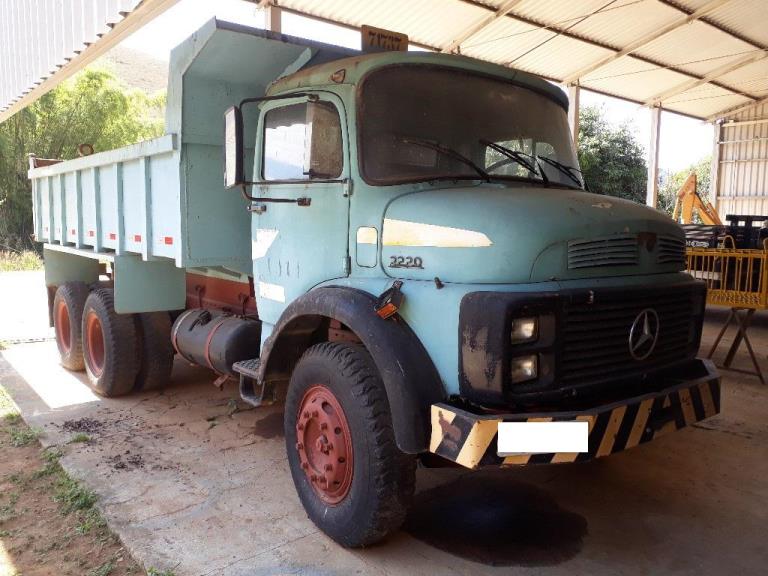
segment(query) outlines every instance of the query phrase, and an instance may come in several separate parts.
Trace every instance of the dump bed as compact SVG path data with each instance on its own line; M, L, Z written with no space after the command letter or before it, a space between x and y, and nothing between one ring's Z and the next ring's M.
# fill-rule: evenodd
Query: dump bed
M71 254L134 257L148 263L163 259L179 268L222 267L249 275L252 270L250 216L239 193L223 188L223 111L245 98L262 96L274 80L308 66L348 56L348 50L219 21L212 20L172 51L169 72L165 136L131 146L62 162L30 159L36 240L47 243L47 250ZM253 107L247 120L246 142L254 142L257 108Z
M179 178L179 148L176 135L168 135L120 149L31 169L35 239L42 242L91 249L96 252L137 253L145 260L151 257L171 258L183 266L181 219L182 209Z

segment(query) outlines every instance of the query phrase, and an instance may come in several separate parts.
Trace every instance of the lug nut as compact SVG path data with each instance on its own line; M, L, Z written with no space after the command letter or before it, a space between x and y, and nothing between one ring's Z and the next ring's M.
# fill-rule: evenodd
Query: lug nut
M302 442L297 442L295 446L297 450L303 450L304 446Z
M345 462L345 458L342 456L341 456L337 458L338 463L343 463Z
M308 470L309 466L308 462L303 462L301 465L302 469L307 470Z
M310 415L309 411L307 410L306 409L303 413L303 418L308 419Z
M327 463L324 468L326 472L330 472L334 469L333 468L332 464L328 463Z
M317 410L313 410L311 414L313 416L311 417L317 418L319 416L319 412Z
M326 430L328 427L327 423L326 422L322 422L320 425L320 429L322 430Z
M313 482L318 480L318 476L315 474L311 474L310 478Z
M297 428L299 431L303 431L305 427L305 425L301 422L297 424Z

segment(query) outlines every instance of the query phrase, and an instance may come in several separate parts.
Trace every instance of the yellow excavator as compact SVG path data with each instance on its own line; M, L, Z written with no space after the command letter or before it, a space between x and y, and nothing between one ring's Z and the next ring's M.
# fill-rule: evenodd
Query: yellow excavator
M684 224L689 224L693 223L693 217L694 209L696 210L702 222L707 225L721 225L723 224L715 208L706 200L701 198L696 190L697 180L696 175L693 171L685 181L678 192L672 217L677 222Z

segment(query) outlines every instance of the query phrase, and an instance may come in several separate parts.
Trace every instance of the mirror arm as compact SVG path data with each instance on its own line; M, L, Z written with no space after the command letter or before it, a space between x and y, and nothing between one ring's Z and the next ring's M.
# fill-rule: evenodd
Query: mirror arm
M243 198L250 202L267 203L295 203L299 206L303 207L310 206L311 202L311 198L305 197L301 197L296 199L280 198L276 198L256 197L249 195L246 191L246 185L255 183L251 182L248 182L241 185L241 191Z

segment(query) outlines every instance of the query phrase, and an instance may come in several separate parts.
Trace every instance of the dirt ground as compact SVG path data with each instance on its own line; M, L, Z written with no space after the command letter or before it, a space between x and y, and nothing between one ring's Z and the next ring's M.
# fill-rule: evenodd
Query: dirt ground
M44 576L53 575L124 576L144 573L107 526L100 512L95 506L96 495L82 485L71 480L63 471L58 462L61 452L58 448L43 449L37 439L38 431L24 424L0 385L0 452L2 459L0 466L0 576Z
M240 403L234 383L216 390L211 373L176 360L172 381L162 390L113 399L96 398L87 388L84 375L67 372L58 365L55 342L16 343L0 353L0 379L31 425L40 429L44 447L66 447L60 461L66 472L92 490L110 526L137 562L182 576L363 575L387 576L484 575L562 576L665 575L766 575L768 518L768 389L753 376L723 371L722 414L697 425L611 457L582 464L471 472L461 469L418 469L416 504L404 528L382 544L363 550L344 550L318 531L304 512L291 483L282 431L282 406L253 409ZM768 370L768 315L758 315L751 333L756 351ZM704 356L725 316L722 310L712 310L706 322L702 352ZM750 367L743 347L734 361L737 368ZM721 361L726 351L721 347L714 359Z

